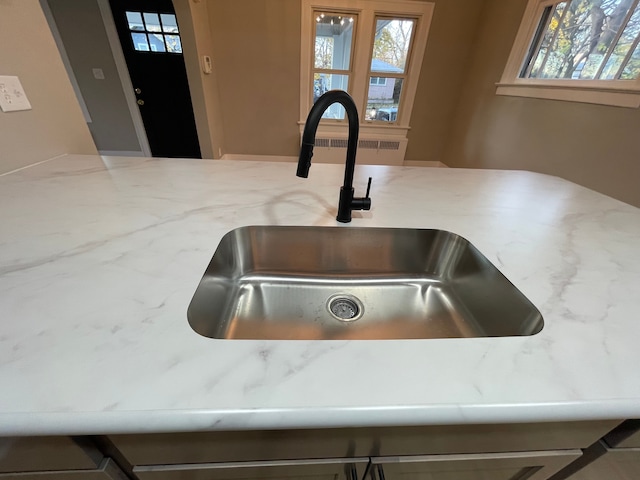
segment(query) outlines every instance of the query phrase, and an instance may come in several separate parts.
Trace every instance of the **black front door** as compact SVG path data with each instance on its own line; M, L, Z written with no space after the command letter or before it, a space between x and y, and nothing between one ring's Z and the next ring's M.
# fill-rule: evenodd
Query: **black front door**
M179 28L171 0L110 0L113 16L152 153L153 157L170 157L201 158L195 122L183 55Z

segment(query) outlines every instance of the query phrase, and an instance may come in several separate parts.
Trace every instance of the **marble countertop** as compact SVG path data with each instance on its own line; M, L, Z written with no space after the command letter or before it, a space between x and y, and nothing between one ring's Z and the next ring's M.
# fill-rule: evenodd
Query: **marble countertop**
M298 179L292 163L276 163L65 156L0 177L0 435L69 434L478 423L640 418L640 210L558 178L528 172L369 166L356 167L356 194L363 193L368 175L373 177L371 212L356 213L350 226L432 228L448 230L467 238L540 309L546 325L536 336L498 338L356 341L282 341L214 340L197 335L186 322L187 306L221 237L232 228L248 225L334 225L343 166L314 164L307 179Z

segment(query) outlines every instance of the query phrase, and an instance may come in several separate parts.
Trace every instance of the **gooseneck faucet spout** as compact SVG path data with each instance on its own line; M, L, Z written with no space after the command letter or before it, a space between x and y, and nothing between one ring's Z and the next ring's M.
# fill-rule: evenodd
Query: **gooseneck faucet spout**
M361 198L354 197L353 180L359 131L359 122L357 108L351 97L347 92L340 90L331 90L320 96L309 112L305 125L296 176L307 178L311 162L317 129L323 114L328 107L335 103L340 103L345 109L347 115L349 127L344 182L340 192L337 221L344 223L350 223L352 210L370 210L371 204L369 193L371 182L370 177L366 196Z

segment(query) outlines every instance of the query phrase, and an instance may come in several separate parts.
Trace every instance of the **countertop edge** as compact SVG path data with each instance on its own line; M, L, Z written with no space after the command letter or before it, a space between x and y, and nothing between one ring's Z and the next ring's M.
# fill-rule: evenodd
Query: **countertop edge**
M136 434L192 432L339 428L361 428L415 426L531 423L616 420L640 417L640 405L635 399L621 399L616 401L580 402L558 404L548 403L509 405L484 405L478 406L434 405L399 407L369 407L227 410L184 410L97 412L65 412L0 414L0 436L65 435Z

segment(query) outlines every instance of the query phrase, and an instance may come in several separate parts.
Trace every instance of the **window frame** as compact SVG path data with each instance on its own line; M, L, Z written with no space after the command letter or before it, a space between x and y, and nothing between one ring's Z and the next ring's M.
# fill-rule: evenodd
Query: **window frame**
M379 20L409 20L414 22L409 43L409 48L407 54L407 61L405 65L404 71L399 73L374 71L371 66L373 59L373 54L375 39L372 39L370 46L371 53L369 63L369 70L368 75L369 79L373 78L384 79L384 84L371 84L369 80L365 97L365 103L362 112L364 118L369 102L369 93L372 86L387 86L387 79L402 80L403 84L400 94L397 110L401 113L405 106L406 102L405 87L413 61L413 51L416 35L416 28L418 23L418 19L414 17L403 15L395 15L391 16L387 15L376 14L374 20L374 29ZM365 120L367 123L378 122L386 125L396 123L398 117L396 113L396 119L382 120L376 118Z
M409 0L351 0L346 8L344 0L301 0L301 60L300 83L300 110L299 125L302 132L308 113L312 106L313 55L315 42L314 12L320 10L348 15L357 15L357 26L352 45L352 54L351 75L349 81L349 92L358 108L361 130L365 135L376 131L388 134L406 134L409 129L409 123L425 50L435 3ZM370 70L375 32L375 22L378 17L408 18L415 21L413 36L407 64L398 118L395 122L387 122L364 119L370 76L381 76L371 74ZM343 131L347 126L347 118L341 120L335 119L322 119L319 130Z
M640 107L640 78L633 80L600 80L523 78L519 77L531 49L545 8L556 5L564 0L529 0L513 45L500 81L496 85L496 95L502 95L556 100L634 108Z

